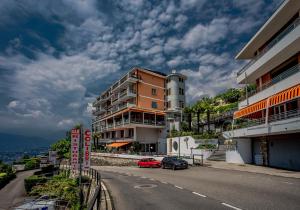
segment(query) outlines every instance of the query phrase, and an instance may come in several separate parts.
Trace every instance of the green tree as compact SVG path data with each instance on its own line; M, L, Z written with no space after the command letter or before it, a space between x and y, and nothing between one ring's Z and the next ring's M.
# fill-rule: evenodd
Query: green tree
M61 139L55 143L51 145L51 149L55 151L57 151L58 156L61 158L69 158L70 156L70 151L71 143L70 139L66 138L68 139Z
M227 103L232 103L237 102L242 95L243 91L241 89L231 88L229 89L225 92L216 96L216 98L220 98L226 102Z
M205 110L201 99L200 102L199 100L196 104L195 103L192 107L194 113L196 113L197 119L197 132L199 135L200 131L200 114L204 112Z
M207 97L203 97L205 98L202 98L200 102L203 109L206 114L207 122L208 132L210 132L210 115L213 110L214 110L215 104L214 105L215 100L213 98Z
M188 130L191 131L192 130L191 126L192 122L192 118L193 110L192 106L186 106L184 109L184 113L188 115Z

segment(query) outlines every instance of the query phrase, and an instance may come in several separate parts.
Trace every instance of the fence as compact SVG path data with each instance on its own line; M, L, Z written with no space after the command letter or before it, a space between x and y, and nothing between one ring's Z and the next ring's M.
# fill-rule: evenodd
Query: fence
M102 189L101 180L101 174L96 170L92 168L91 168L87 170L82 170L82 176L89 176L87 177L91 178L91 183L93 184L94 181L95 189L92 198L88 198L90 197L85 198L87 205L87 210L100 210L101 206ZM68 165L63 165L61 168L61 170L70 170L70 166ZM104 200L106 200L105 198ZM107 206L106 204L105 206Z

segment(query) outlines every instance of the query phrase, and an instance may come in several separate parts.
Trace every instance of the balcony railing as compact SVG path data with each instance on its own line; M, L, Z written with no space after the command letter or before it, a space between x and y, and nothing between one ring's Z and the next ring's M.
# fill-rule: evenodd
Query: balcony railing
M127 81L132 81L134 82L138 80L138 78L134 75L127 75L124 77L117 83L112 87L112 91L116 90L123 86L123 84Z
M300 23L300 18L297 18L296 20L292 22L289 26L280 33L268 44L266 46L263 50L248 63L237 73L238 76L242 74L244 72L251 66L260 58L274 46L280 41L288 34L296 28Z
M280 114L270 115L268 118L268 123L284 120L292 118L300 117L300 109L294 109L296 110L292 110L285 112L281 112ZM264 120L267 118L260 118L258 119L245 119L238 121L234 124L233 129L237 129L251 127L263 124L267 121Z
M239 100L241 101L245 100L248 97L250 97L256 94L281 81L299 72L300 72L300 64L298 64L292 67L280 74L275 77L266 83L265 82L262 86L247 93L247 97L246 95L242 96Z

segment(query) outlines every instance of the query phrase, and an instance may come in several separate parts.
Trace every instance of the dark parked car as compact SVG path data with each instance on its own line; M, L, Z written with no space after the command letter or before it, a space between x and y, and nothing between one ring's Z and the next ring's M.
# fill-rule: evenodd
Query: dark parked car
M180 169L187 169L188 167L188 162L184 160L180 159L177 157L164 157L162 161L161 162L162 168L172 168L173 170Z

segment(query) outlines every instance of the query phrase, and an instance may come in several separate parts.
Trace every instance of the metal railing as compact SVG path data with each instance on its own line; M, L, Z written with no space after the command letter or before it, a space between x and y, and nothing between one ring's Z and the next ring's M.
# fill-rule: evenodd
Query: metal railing
M300 72L300 64L298 64L290 68L273 78L271 80L264 84L262 86L250 91L250 92L247 93L247 96L245 95L241 97L240 97L239 101L243 101L244 100L248 97L248 98L260 92L277 83L299 72Z
M95 210L93 209L100 210L101 208L101 200L105 200L106 199L101 199L102 195L101 174L96 170L92 168L87 169L89 170L82 170L82 176L88 176L91 180L91 182L94 182L95 188L94 192L91 198L88 197L84 199L87 207L86 209L89 210ZM71 165L61 165L59 170L70 174Z
M300 117L300 109L294 109L296 110L291 110L286 112L278 113L280 114L270 115L268 117L268 123L284 120L292 118ZM266 118L264 117L265 118L251 119L240 119L240 121L236 121L234 125L233 124L233 129L237 129L251 127L263 124L266 122Z
M248 63L237 73L238 76L242 74L244 72L251 66L260 58L274 46L280 41L288 34L296 28L300 23L300 18L297 18L296 20L292 22L289 26L280 33L268 44L266 46L263 50Z

